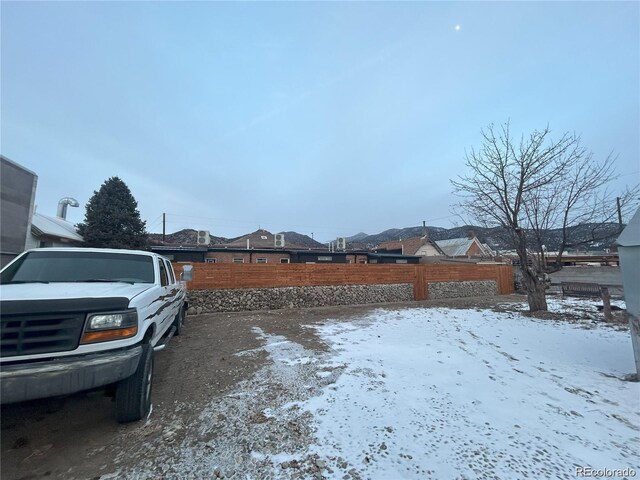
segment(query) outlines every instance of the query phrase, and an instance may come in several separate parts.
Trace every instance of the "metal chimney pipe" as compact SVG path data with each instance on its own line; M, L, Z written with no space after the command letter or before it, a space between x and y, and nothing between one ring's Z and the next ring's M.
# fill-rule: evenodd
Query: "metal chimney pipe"
M57 213L57 217L61 218L66 220L67 206L79 207L79 202L73 198L69 197L65 197L60 200L58 204Z

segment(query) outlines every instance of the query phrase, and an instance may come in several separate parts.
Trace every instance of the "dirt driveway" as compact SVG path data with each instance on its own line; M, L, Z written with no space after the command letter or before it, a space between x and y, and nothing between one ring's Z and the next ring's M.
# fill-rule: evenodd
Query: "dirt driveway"
M306 352L324 353L328 348L309 325L364 316L381 305L299 310L212 314L189 317L183 336L173 339L169 347L156 355L156 374L153 387L153 411L146 421L125 425L116 424L112 400L99 391L67 397L64 401L40 401L4 406L1 412L1 475L3 480L51 478L77 479L140 478L241 478L276 478L271 474L258 474L265 452L272 454L268 462L276 461L288 478L322 478L327 466L319 456L311 454L301 462L281 454L308 443L313 435L304 414L291 407L275 421L268 412L317 395L341 375L341 365L296 370L293 378L287 369L270 369L274 355L286 348L301 350L282 359L298 358L296 366L304 365ZM503 311L510 302L523 302L523 297L513 296L386 305L391 311L421 307L493 307ZM349 473L339 478L361 478L357 470L344 468ZM279 344L279 350L268 348ZM252 471L245 469L250 462Z
M265 343L256 332L255 327L271 335L283 336L310 349L321 350L326 348L311 330L302 326L325 320L362 314L379 306L361 306L277 311L209 314L189 317L183 335L174 338L168 348L156 354L155 375L153 389L153 409L149 420L127 425L116 424L113 401L102 392L81 393L61 400L45 400L3 406L1 412L1 476L3 480L50 478L81 479L95 478L118 471L127 471L131 465L143 462L159 477L163 476L163 471L155 471L154 466L168 465L174 452L172 447L188 436L196 436L204 446L231 442L231 463L235 463L235 456L247 452L249 438L237 438L233 428L241 428L243 423L258 425L263 421L257 408L255 418L217 418L219 428L208 432L196 432L204 409L214 401L219 401L264 365L267 352L256 350ZM277 383L267 394L274 401L280 394ZM254 355L237 355L248 351L256 351Z

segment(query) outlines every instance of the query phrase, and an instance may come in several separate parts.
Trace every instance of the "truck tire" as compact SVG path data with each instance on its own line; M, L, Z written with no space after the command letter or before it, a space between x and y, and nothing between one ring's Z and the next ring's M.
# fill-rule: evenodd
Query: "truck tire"
M117 420L121 423L125 423L140 420L148 414L151 406L151 391L153 375L153 349L149 343L142 345L143 351L138 366L134 374L118 383L116 393L116 404Z
M173 324L175 328L174 336L178 336L181 334L184 327L184 319L186 315L185 307L181 307L179 313L177 314Z

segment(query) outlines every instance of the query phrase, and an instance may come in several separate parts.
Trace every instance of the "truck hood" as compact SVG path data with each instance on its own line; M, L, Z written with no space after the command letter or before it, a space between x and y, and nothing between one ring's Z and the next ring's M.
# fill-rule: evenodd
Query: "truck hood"
M150 283L129 284L116 282L110 283L65 283L61 282L44 284L40 283L6 284L1 286L1 298L3 301L22 300L38 300L84 298L93 298L124 297L130 299L154 286Z

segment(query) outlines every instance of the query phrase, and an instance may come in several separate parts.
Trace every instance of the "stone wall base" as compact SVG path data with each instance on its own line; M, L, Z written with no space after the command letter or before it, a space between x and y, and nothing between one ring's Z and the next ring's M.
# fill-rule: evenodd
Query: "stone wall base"
M428 299L439 299L482 296L492 296L498 294L498 286L496 281L491 280L487 281L473 281L428 283Z
M376 285L301 286L297 287L242 289L189 290L189 314L196 314L212 312L226 312L304 308L324 306L366 304L413 301L413 284L380 284ZM429 299L438 299L497 295L497 281L466 281L464 282L440 282L427 284Z
M228 312L254 310L270 310L292 308L303 308L323 306L362 304L409 301L413 300L413 284L379 284L373 285L306 286L302 287L243 289L192 290L188 294L190 307L188 313L193 314L212 312Z

